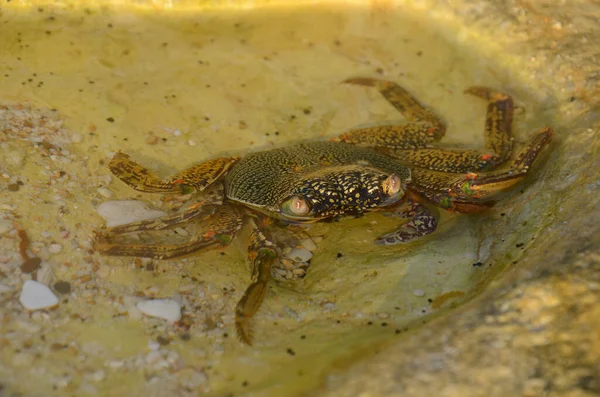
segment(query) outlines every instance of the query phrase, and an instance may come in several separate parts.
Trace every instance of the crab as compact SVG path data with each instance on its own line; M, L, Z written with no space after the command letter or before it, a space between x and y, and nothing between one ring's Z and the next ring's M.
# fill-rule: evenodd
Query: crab
M209 159L163 180L122 152L118 152L109 163L110 171L130 187L141 192L182 194L201 193L198 201L171 215L102 229L97 234L95 249L103 255L171 259L229 245L244 225L249 228L247 256L251 266L251 282L235 308L235 326L239 339L249 345L253 342L251 320L263 302L269 281L275 277L274 270L283 259L281 246L272 236L274 228L287 224L304 224L359 215L373 211L384 211L404 219L396 230L378 237L374 243L384 246L410 242L435 232L440 214L433 207L461 213L470 213L485 210L492 206L499 193L523 180L539 155L552 139L553 129L548 126L539 130L517 154L513 155L514 139L511 135L513 101L509 95L480 86L467 89L467 93L486 100L488 104L484 132L485 150L448 149L435 146L445 133L446 125L433 111L423 105L396 82L361 77L348 79L345 83L374 88L407 119L408 123L352 129L328 141L305 142L291 146L255 152L242 157L222 157ZM197 224L197 231L188 242L173 244L126 243L122 237L126 234L175 228L191 222Z

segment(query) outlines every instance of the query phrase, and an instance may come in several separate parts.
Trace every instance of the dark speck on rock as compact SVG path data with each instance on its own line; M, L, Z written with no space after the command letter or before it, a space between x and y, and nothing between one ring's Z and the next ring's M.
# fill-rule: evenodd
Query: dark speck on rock
M30 258L26 260L21 264L20 268L23 273L31 273L39 269L41 263L41 259L37 257L33 257L35 258Z
M69 294L71 291L71 286L69 282L65 281L57 281L53 286L55 291L61 294Z

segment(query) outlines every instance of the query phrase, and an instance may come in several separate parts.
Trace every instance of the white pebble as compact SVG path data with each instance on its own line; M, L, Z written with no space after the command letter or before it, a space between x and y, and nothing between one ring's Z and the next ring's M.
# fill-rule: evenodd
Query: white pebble
M119 369L123 367L124 367L125 363L124 361L118 360L111 360L113 361L109 361L105 364L109 367L113 369Z
M103 203L98 206L97 211L106 221L107 228L142 220L155 218L167 215L164 211L149 209L145 203L134 200L124 200L122 201L108 201Z
M50 245L48 249L50 253L55 254L60 253L62 250L62 246L59 244L55 243Z
M136 306L145 315L164 319L170 322L177 322L181 317L181 305L176 301L169 299L157 299L153 300L147 300L138 302Z
M418 296L416 297L421 297L425 296L425 291L421 289L416 289L414 290L413 291L413 295Z
M306 239L301 241L300 244L302 247L312 252L316 250L317 248L316 244L314 243L312 239L308 238Z
M28 310L37 310L55 306L59 301L52 291L46 286L36 281L30 280L25 281L19 300L21 304Z
M8 232L12 230L13 229L13 225L11 221L5 220L0 220L0 234L3 234Z
M102 188L98 188L97 191L99 194L106 198L108 198L112 197L112 192L108 189L104 187L100 187Z
M149 341L148 344L148 346L149 350L154 351L156 351L160 349L160 344L157 342L153 341Z
M296 249L292 249L290 253L286 255L288 258L298 262L307 262L312 258L313 254L308 249L304 248L294 248Z

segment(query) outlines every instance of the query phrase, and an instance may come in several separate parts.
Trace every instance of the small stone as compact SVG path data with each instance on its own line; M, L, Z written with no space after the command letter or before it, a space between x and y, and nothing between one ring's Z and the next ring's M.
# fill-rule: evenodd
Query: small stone
M12 288L9 286L4 284L0 284L0 294L10 292L12 291Z
M306 239L301 241L300 244L301 246L309 251L313 252L314 251L317 249L317 245L314 243L312 239L308 238Z
M192 375L188 378L187 383L189 387L193 389L197 388L206 383L208 379L205 373L203 372L198 371L194 371Z
M26 260L21 264L20 268L23 273L31 273L39 269L41 262L41 258L35 257L34 258L30 258Z
M105 379L106 375L105 371L101 369L96 371L92 374L91 379L95 381L95 382L99 382Z
M306 274L306 270L302 268L295 268L297 269L293 269L292 272L295 276L300 277L305 275Z
M33 354L26 352L19 352L14 355L12 361L12 365L15 367L30 367L33 363L35 358Z
M159 137L154 135L152 135L146 138L146 143L150 145L154 145L158 144L159 140Z
M21 304L28 310L37 310L52 307L58 304L58 299L48 287L36 281L28 280L24 284L19 299Z
M37 274L37 281L42 284L46 285L50 285L54 277L54 273L53 266L48 263L43 263L40 268Z
M19 331L21 331L25 332L29 334L36 334L40 332L42 328L40 325L25 321L20 320L16 320L14 324L15 324Z
M77 133L73 133L71 137L71 141L74 143L79 143L83 141L83 136L81 134Z
M100 195L106 198L108 198L112 197L112 192L108 189L104 187L100 187L102 188L98 188L97 191Z
M99 394L97 388L93 385L89 383L84 381L85 382L81 382L81 383L78 390L80 394L87 395L95 395Z
M100 278L105 278L109 276L111 271L111 270L110 266L106 265L101 265L96 273Z
M179 235L185 237L189 236L189 232L186 230L182 228L175 228L174 231Z
M122 201L108 201L103 203L98 206L97 211L106 221L106 226L109 227L117 226L137 221L156 218L158 217L167 215L164 211L149 209L145 203L134 200L124 200Z
M52 245L51 243L48 249L51 254L57 254L61 252L62 251L62 247L60 244L54 243Z
M413 295L418 296L416 297L421 297L425 296L425 291L421 289L416 289L414 290L413 291Z
M181 316L181 306L179 302L169 299L156 299L154 300L147 300L138 302L136 306L142 313L148 316L160 318L164 319L170 322L175 322L180 320Z
M12 192L17 192L19 190L20 186L18 184L15 183L7 185L7 189Z
M140 320L142 317L142 313L137 307L137 303L140 302L140 298L133 296L124 296L123 301L124 306L127 311L128 315L129 318L133 320Z
M160 344L157 342L153 341L149 341L148 344L148 346L149 350L154 351L156 351L160 349Z
M69 294L71 291L71 285L69 282L65 281L57 281L53 286L54 290L58 293L63 294Z
M0 234L4 234L12 230L13 228L12 222L7 220L0 220Z
M313 255L312 252L307 249L303 248L296 248L291 250L291 252L286 256L289 258L295 261L300 262L307 262L311 259Z
M124 361L118 360L111 360L106 363L107 366L113 369L119 369L123 367L124 367L125 363Z
M152 365L153 366L158 364L164 361L161 352L157 350L151 350L147 355L145 360L148 365Z

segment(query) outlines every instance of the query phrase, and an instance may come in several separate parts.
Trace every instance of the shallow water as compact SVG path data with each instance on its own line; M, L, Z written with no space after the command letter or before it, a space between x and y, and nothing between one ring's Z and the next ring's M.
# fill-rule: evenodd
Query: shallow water
M217 395L236 395L255 389L271 395L293 395L321 382L329 369L343 367L357 355L372 354L378 347L475 292L520 255L513 245L536 233L536 228L499 240L520 219L507 220L511 202L481 216L444 216L440 230L424 241L407 246L385 248L373 246L372 239L394 227L395 222L380 215L315 226L308 234L323 237L304 281L274 284L255 320L255 347L242 346L234 337L233 310L250 277L243 255L236 246L180 261L152 262L100 257L91 250L91 234L103 222L94 209L105 200L139 198L163 209L172 204L157 195L140 195L109 175L105 161L120 149L164 176L208 157L279 146L299 140L333 136L359 124L402 119L377 93L339 83L350 76L372 76L398 81L448 121L447 143L469 147L482 145L485 104L461 93L468 86L512 87L502 72L472 53L450 44L430 27L424 16L405 8L316 5L239 10L192 12L116 8L6 7L0 24L0 102L8 106L0 117L5 126L1 141L3 190L0 217L20 224L32 240L32 250L53 272L52 284L63 279L73 286L56 309L28 315L18 303L20 285L32 275L21 274L16 230L12 229L0 237L0 269L12 291L0 295L7 303L0 313L2 333L0 374L10 388L31 395L53 393L170 395L200 390ZM178 326L128 314L126 300L135 297L173 297L185 303L185 318ZM536 119L532 98L516 98L526 108L515 128L518 141L524 141ZM56 119L56 128L45 132L40 112L49 120ZM63 246L60 253L49 252L52 242ZM534 200L520 206L524 218L529 205L538 205ZM8 191L8 184L23 183L17 192Z

